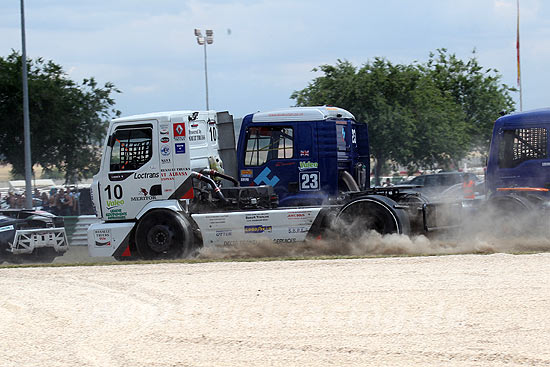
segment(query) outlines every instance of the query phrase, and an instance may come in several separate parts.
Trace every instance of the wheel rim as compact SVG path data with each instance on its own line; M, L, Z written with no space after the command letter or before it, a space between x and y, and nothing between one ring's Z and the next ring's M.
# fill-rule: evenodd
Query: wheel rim
M172 229L168 226L164 225L155 225L150 230L147 235L147 243L150 248L157 253L161 253L166 251L170 249L174 240L174 233Z

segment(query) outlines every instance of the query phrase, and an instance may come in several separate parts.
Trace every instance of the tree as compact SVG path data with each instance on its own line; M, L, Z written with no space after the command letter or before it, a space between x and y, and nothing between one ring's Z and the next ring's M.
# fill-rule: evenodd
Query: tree
M319 68L325 74L316 78L304 90L294 92L291 96L299 106L312 105L335 105L346 109L353 113L359 121L363 121L369 124L370 151L375 159L375 175L377 183L384 163L390 159L396 162L410 167L423 166L448 165L454 157L463 157L467 151L468 140L463 113L446 93L442 93L432 79L417 65L406 65L394 64L382 58L375 58L373 62L366 63L358 71L350 62L338 60L336 66L324 65Z
M438 89L443 93L450 95L462 110L464 114L472 144L470 148L486 152L489 146L494 122L502 113L509 113L515 111L515 104L510 93L518 90L501 83L501 76L496 69L482 67L475 57L475 49L472 53L472 57L466 61L461 60L454 54L449 54L446 48L437 49L437 53L430 53L429 59L421 68L435 83Z
M111 82L99 87L94 78L85 79L79 84L70 79L59 64L38 58L27 61L29 93L29 106L31 129L31 156L33 165L40 164L46 171L56 169L63 171L67 182L73 182L77 179L89 177L98 171L101 152L99 147L105 135L108 122L112 116L117 116L121 113L113 108L115 103L111 95L119 92ZM21 75L22 57L14 51L5 58L0 57L0 162L13 164L13 174L24 174L22 90Z

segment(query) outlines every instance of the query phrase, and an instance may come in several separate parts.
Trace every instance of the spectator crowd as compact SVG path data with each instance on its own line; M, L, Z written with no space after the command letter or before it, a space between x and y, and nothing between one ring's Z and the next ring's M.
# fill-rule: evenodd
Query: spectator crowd
M37 189L34 190L33 199L33 207L61 216L68 216L79 215L79 193L76 189L66 188L51 188L49 192L45 191L41 192ZM22 193L10 191L5 195L1 197L2 208L19 209L24 208L26 198L25 193Z

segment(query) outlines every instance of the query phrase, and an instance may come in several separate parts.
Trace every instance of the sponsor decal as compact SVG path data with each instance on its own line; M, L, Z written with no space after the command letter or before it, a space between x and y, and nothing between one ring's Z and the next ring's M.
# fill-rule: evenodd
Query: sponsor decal
M169 137L163 136L165 137L163 137L160 139L161 143L168 143L170 141Z
M305 218L310 216L312 214L309 212L291 212L287 214L287 219L292 220L296 220L305 219Z
M14 226L13 225L10 225L6 226L0 227L0 232L6 232L4 231L14 230Z
M259 175L254 179L254 184L259 185L263 183L267 185L274 186L281 180L275 175L270 179L269 177L268 177L271 172L271 170L269 167L265 167Z
M300 157L309 157L310 155L310 154L309 150L300 150Z
M232 241L227 240L223 242L224 247L225 246L229 246L243 244L258 244L259 242L260 241L254 240L230 240Z
M171 164L171 159L169 158L161 158L161 163L164 164Z
M159 178L160 174L157 172L145 172L143 173L134 173L134 179L144 179Z
M131 197L131 201L146 201L155 200L156 198L157 197L153 195L149 195L149 191L144 188L140 188L139 192L137 197Z
M192 135L194 136L189 136L189 141L191 142L198 141L202 141L206 140L206 139L205 135Z
M228 217L227 215L216 215L208 218L209 224L209 228L215 227L219 227L226 224Z
M114 181L121 181L125 179L131 175L133 173L131 172L126 172L122 173L110 173L109 176L109 180Z
M107 200L106 203L106 209L109 210L110 210L119 206L121 206L125 204L124 200Z
M109 229L102 229L98 230L94 231L95 242L95 246L98 247L107 247L111 246L111 230Z
M244 230L245 234L254 233L258 234L256 233L272 232L272 226L254 225L250 225L252 226L244 226Z
M174 140L180 141L184 141L185 139L186 134L185 133L185 123L181 122L182 123L175 123L173 124L173 128Z
M106 212L107 219L110 220L116 220L125 219L127 215L127 212L122 212L122 209L114 209L107 213Z
M160 150L162 155L165 156L171 155L170 154L170 149L169 145L162 145Z
M175 146L175 153L178 154L184 154L185 152L185 143L176 143Z
M249 182L249 178L247 177L243 178L241 178L241 181L244 182Z
M276 243L293 243L297 242L297 239L295 238L283 238L279 239L273 239L273 242Z
M306 161L302 161L300 162L299 163L299 171L311 169L317 169L318 167L318 163L316 162Z
M308 227L292 227L288 228L288 234L306 233L310 230L309 229Z
M303 116L303 113L299 112L301 113L296 112L290 113L291 112L287 113L269 113L268 116L271 117L288 117L299 116Z
M165 172L182 171L190 171L190 168L186 167L177 167L173 168L161 168L161 172Z
M206 137L199 128L195 130L190 130L189 133L189 140L190 142L197 141L202 141L206 140ZM195 125L198 126L198 125L199 124Z
M160 130L159 131L161 135L169 135L169 125L167 124L160 124L159 127Z
M156 196L152 196L148 195L150 196L143 196L131 197L131 201L151 201L156 199Z
M248 222L264 222L269 221L270 217L270 215L268 214L246 214L245 216L245 220Z
M175 179L175 177L180 176L186 176L189 174L185 171L173 171L171 172L162 172L161 175L161 181L171 181Z
M217 230L215 234L217 238L218 237L227 237L232 236L232 230Z
M241 170L241 177L249 177L249 178L253 177L253 171L251 170Z
M278 162L274 165L277 167L284 166L289 166L294 165L297 163L295 162Z

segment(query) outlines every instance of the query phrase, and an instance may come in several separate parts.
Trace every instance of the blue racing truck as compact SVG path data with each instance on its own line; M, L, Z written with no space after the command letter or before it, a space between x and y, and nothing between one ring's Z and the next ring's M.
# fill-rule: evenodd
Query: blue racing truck
M548 138L548 130L550 126L550 109L546 108L531 111L516 113L500 117L495 123L490 148L486 176L486 184L487 206L498 211L499 215L511 214L516 217L525 217L529 214L534 214L538 219L542 218L541 214L546 211L550 202L550 162Z

